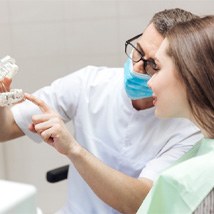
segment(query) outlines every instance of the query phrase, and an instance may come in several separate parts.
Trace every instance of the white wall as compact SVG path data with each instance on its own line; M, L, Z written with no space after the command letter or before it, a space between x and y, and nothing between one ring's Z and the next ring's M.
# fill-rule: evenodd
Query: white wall
M0 144L0 179L4 179L5 177L5 169L4 154L4 147L5 145L4 144Z
M212 14L214 10L214 0L167 0L143 0L139 1L131 0L84 0L0 0L0 57L10 55L15 58L21 70L14 79L13 88L23 88L24 91L31 92L39 88L48 84L55 79L78 69L89 64L95 65L122 66L125 59L124 48L124 42L131 37L143 31L151 17L155 12L166 8L171 8L180 7L199 14ZM62 205L65 199L66 187L66 181L58 184L48 184L45 180L45 174L47 170L69 162L66 158L58 154L51 148L44 144L35 144L26 137L24 137L6 144L0 147L0 178L6 175L6 179L34 184L38 190L38 204L43 210L45 214L50 214Z

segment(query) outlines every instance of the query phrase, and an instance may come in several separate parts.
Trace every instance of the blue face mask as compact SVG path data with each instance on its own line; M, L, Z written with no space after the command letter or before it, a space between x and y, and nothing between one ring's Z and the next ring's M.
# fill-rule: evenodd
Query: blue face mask
M147 84L150 78L151 78L149 75L135 72L133 69L133 65L131 59L128 59L124 65L124 71L125 89L127 94L130 99L134 100L141 99L149 97L151 97L153 92L152 91L148 86Z

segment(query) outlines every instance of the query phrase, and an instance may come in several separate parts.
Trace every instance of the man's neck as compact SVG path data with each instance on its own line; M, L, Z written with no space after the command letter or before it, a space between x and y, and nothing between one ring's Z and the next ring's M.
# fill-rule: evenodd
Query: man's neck
M154 106L153 103L153 99L152 97L148 97L150 98L146 98L137 100L132 100L132 104L135 109L138 110L144 110L150 108Z

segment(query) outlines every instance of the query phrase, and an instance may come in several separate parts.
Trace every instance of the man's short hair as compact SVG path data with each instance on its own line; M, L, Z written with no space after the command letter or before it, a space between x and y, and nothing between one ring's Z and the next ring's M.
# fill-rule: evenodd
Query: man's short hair
M167 9L156 13L152 18L150 22L150 24L153 23L157 31L164 37L165 37L168 31L178 23L185 22L193 19L198 18L198 16L182 9L176 8L174 9Z

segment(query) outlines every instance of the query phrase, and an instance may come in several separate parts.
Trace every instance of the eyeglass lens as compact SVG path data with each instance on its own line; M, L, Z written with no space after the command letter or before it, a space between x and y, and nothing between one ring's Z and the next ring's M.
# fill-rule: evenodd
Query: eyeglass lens
M152 61L143 59L144 54L142 51L142 53L130 44L127 44L126 50L126 54L127 54L129 58L131 58L134 63L136 63L140 61L141 60L143 61L141 69L141 73L145 73L151 76L156 72L155 68L156 66L154 62Z

